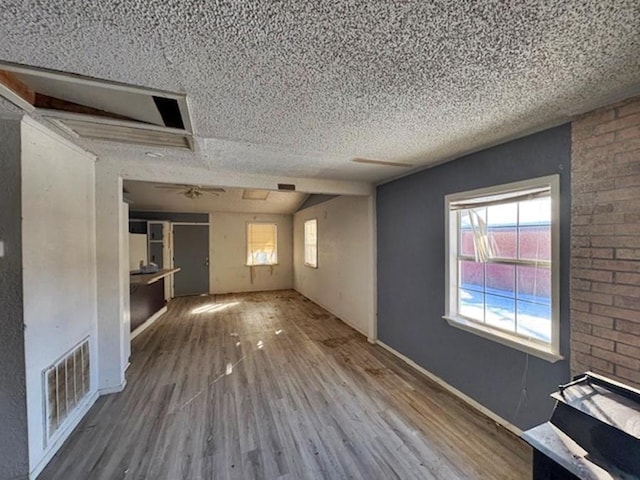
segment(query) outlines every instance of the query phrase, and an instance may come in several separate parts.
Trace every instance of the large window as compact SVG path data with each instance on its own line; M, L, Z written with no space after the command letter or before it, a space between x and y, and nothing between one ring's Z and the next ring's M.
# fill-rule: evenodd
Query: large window
M277 225L269 223L247 223L247 265L251 266L260 265L273 265L277 264Z
M445 318L453 325L553 361L559 359L559 184L557 175L501 186L448 195L446 199L447 233L447 294Z
M317 247L318 243L317 232L317 219L312 219L304 222L304 264L310 267L317 268Z

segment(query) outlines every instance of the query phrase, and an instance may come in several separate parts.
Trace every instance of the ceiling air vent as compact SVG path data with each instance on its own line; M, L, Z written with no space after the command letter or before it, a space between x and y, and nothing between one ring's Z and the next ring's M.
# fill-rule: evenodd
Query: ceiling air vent
M243 191L242 198L248 200L266 200L270 192L268 190L250 189L244 189Z
M278 190L285 191L295 191L296 188L294 184L280 184L279 182L278 186Z
M186 95L91 78L62 72L47 70L15 64L0 62L0 94L28 112L35 111L72 135L87 139L159 147L193 149L192 131Z
M190 149L192 140L190 136L179 130L173 129L147 127L134 122L123 122L113 123L98 119L94 120L86 118L56 118L52 121L77 137L97 140L159 147L157 146Z
M362 158L355 158L351 160L356 163L367 164L396 167L409 168L415 166L408 163L377 160Z

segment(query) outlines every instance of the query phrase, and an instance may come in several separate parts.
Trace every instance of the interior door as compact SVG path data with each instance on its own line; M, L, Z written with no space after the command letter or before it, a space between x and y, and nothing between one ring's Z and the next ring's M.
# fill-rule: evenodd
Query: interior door
M209 226L194 224L173 224L173 265L182 269L174 275L174 296L183 296L209 293Z

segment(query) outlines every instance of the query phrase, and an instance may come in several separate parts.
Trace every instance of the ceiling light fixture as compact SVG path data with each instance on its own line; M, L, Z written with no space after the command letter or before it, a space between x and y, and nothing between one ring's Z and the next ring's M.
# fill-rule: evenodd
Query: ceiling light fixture
M191 188L184 192L184 196L190 199L198 199L202 197L203 193L197 188Z
M145 152L145 155L152 158L160 158L164 157L164 154L156 152Z

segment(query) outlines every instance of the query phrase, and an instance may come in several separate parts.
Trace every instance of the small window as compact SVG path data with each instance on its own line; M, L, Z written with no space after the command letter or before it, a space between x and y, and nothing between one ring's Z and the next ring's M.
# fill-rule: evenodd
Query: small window
M306 266L317 268L317 246L318 242L317 233L317 219L312 219L304 222L304 262Z
M553 361L560 359L559 348L559 182L558 175L446 196L447 242L447 284L445 317L450 324L513 347Z
M277 264L277 225L268 223L247 223L247 266L264 265L273 265Z

